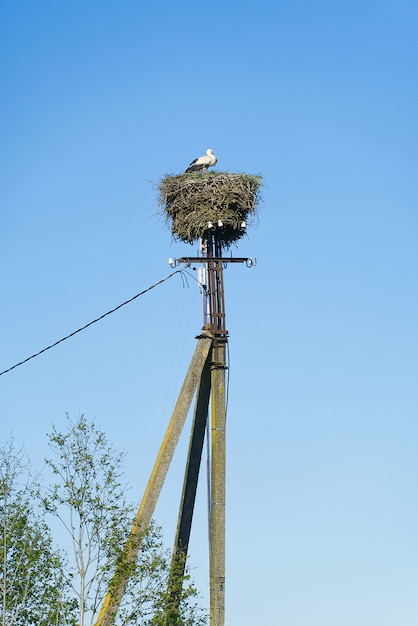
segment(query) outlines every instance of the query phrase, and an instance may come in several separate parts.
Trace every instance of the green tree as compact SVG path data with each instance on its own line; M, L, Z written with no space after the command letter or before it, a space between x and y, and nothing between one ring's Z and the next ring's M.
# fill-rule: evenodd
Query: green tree
M69 421L66 432L60 432L54 427L49 437L49 445L54 457L45 461L52 471L54 478L43 499L45 510L58 518L66 529L71 540L73 556L73 565L66 578L76 597L78 606L78 625L83 626L94 624L121 554L133 520L134 507L126 502L126 486L122 485L124 455L114 450L104 433L82 415L76 422ZM160 529L153 524L142 542L137 562L133 565L128 586L115 623L119 626L157 624L163 624L167 584L170 567L170 558L163 545ZM189 582L182 594L180 615L184 626L205 624L206 620L196 602L196 590Z
M62 554L53 548L50 530L36 511L39 505L36 499L36 485L30 473L30 467L21 450L16 452L13 440L6 447L0 449L0 521L2 526L0 588L1 598L1 626L30 626L75 625L75 602L70 600L68 587L63 576L65 563Z

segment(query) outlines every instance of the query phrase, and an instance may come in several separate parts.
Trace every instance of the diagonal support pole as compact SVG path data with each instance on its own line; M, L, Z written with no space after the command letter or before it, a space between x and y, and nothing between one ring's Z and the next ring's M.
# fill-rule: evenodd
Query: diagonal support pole
M96 622L94 626L112 626L114 622L131 574L135 565L143 538L149 526L165 479L194 395L212 347L212 335L204 330L199 339L188 370L169 424L145 491L123 551L116 566L116 569Z
M166 606L166 615L167 623L175 625L178 621L178 612L181 595L194 509L206 427L211 389L210 359L208 359L204 366L197 395L193 422L185 473L175 540L168 586L168 600Z

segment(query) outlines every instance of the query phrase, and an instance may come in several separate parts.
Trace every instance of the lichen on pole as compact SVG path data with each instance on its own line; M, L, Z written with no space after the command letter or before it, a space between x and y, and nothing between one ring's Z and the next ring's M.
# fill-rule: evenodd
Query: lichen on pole
M217 230L217 239L222 247L226 248L243 237L247 226L255 222L260 199L260 188L262 184L262 176L256 175L222 172L207 172L203 173L187 173L175 176L165 176L157 183L159 212L171 226L171 231L174 239L187 243L192 243L204 237L211 225Z

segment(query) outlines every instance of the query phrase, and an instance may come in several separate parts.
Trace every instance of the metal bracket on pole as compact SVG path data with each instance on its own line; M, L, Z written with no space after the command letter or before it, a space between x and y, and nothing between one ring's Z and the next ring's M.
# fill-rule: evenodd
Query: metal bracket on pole
M222 262L225 266L229 263L245 263L247 267L252 267L257 265L257 261L255 258L247 257L210 257L212 261ZM208 257L201 257L198 256L194 257L182 257L178 259L174 258L169 258L168 263L173 269L177 267L181 264L185 264L189 266L193 264L206 263L208 262Z

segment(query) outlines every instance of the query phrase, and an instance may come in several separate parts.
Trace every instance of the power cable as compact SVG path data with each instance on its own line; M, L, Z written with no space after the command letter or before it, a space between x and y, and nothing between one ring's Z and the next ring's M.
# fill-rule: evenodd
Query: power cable
M177 274L181 274L184 287L184 281L187 285L187 278L183 276L183 270L176 270L169 275L122 303L121 304L85 325L36 353L30 356L18 363L1 372L0 375L1 376L24 364L56 346L105 318L136 299L168 280Z

